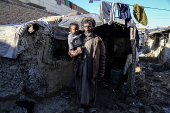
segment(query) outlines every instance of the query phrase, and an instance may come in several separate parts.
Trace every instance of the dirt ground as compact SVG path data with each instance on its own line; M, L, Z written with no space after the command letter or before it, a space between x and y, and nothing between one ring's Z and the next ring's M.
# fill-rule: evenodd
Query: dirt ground
M135 95L131 95L123 90L121 85L115 84L114 84L110 81L106 81L108 82L104 85L102 82L98 82L97 95L97 99L96 106L98 113L170 113L170 82L169 84L170 78L170 70L163 70L161 71L159 70L161 65L142 62L141 63L142 72L137 74L136 79L139 84L135 83L137 84L137 94ZM71 87L69 88L65 88L57 93L54 97L36 103L35 106L34 112L37 113L76 113L79 106L74 88L75 87ZM62 91L68 91L72 98L68 99L62 98L60 95ZM139 78L141 82L142 80L142 83L139 82Z
M106 84L101 83L103 82L98 82L97 93L97 99L96 103L97 113L170 113L170 82L169 84L170 78L170 70L165 69L164 70L163 65L159 64L147 63L143 61L140 61L140 65L141 71L137 73L136 74L136 79L137 93L136 95L132 95L125 90L123 88L124 84L114 84L109 80L107 80ZM34 113L76 113L79 106L77 99L77 98L74 87L66 87L59 91L51 97L47 99L41 101L35 102ZM12 108L14 109L8 113L23 113L24 109L16 105ZM61 97L61 93L65 91L68 91L71 98L68 99Z

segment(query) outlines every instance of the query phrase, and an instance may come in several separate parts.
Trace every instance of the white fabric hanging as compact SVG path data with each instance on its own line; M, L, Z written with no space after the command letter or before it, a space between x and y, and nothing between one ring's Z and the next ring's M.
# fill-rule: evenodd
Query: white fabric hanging
M99 6L100 17L103 23L104 24L108 23L110 26L112 23L115 19L116 12L117 6L117 4L113 2L109 2L101 1L100 8Z

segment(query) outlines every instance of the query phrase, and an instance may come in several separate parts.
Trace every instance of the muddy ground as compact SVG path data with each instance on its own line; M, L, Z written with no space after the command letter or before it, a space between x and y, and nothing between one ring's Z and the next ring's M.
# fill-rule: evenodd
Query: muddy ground
M109 80L107 80L106 84L101 83L103 82L98 82L97 93L97 101L96 103L97 113L170 113L170 70L163 68L163 65L159 64L147 63L143 61L140 61L140 65L141 71L137 73L136 74L136 79L137 93L136 95L132 95L125 90L124 89L124 84L114 84ZM34 113L76 113L79 106L77 99L77 97L75 91L74 86L70 87L66 87L62 89L55 94L51 97L47 99L35 102L34 111ZM22 113L26 110L16 105L14 105L12 109L12 111L6 112L3 113ZM68 91L71 97L71 98L68 99L61 97L61 93L65 92L63 91Z

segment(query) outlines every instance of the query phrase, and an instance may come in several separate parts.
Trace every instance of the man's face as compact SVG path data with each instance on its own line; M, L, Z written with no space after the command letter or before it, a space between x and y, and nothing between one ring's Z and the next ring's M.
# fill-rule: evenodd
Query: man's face
M93 23L84 23L83 26L86 33L92 33L94 29L93 25L91 24Z

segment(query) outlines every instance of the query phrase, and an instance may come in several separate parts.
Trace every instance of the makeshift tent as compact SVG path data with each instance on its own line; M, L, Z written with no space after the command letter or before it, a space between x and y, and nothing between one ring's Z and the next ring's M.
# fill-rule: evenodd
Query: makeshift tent
M147 41L147 46L150 52L149 54L151 54L154 56L151 58L156 58L156 62L157 61L156 63L162 63L163 64L170 60L170 48L169 50L170 46L170 28L168 27L164 27L166 28L162 28L158 30L149 32L147 36L148 40Z
M131 91L131 93L135 94L136 93L135 86L135 74L136 60L138 61L137 47L138 45L139 38L137 29L133 20L130 21L130 25L132 26L128 27L126 25L125 20L121 19L115 19L114 22L113 21L111 25L108 25L106 22L105 24L100 20L100 16L96 14L87 14L83 15L73 16L67 17L63 17L61 21L58 25L60 27L69 28L69 24L73 22L77 22L79 25L81 30L83 29L81 23L82 18L86 17L90 17L94 18L97 24L95 29L94 33L101 37L105 44L106 48L106 74L105 72L106 77L112 79L112 82L115 83L123 82L122 78L128 78L128 85L129 85L127 89L130 87ZM121 74L126 75L122 77Z
M128 82L126 89L130 91L132 94L136 94L135 83L135 70L137 57L136 46L138 41L138 37L137 30L135 24L133 20L131 20L131 26L127 28L123 19L116 19L111 25L103 24L100 19L98 14L80 14L82 15L68 16L53 16L32 21L28 22L18 25L6 25L0 26L1 31L0 35L1 39L6 39L1 41L0 46L2 48L6 48L6 50L0 52L0 57L15 58L29 47L27 43L27 39L26 39L25 35L31 35L35 33L39 30L38 26L42 28L42 34L49 38L46 41L46 46L44 47L43 56L44 57L39 60L43 60L44 63L50 63L55 62L60 59L70 60L70 57L68 55L68 49L67 38L69 30L68 31L69 24L73 22L77 22L81 27L81 19L85 17L91 17L95 19L97 24L94 33L101 37L105 44L106 48L106 75L110 80L113 77L112 83ZM11 37L14 42L8 43L9 40L7 38L3 38L8 31L11 33ZM117 74L117 80L116 78L111 75L114 75ZM23 49L17 49L21 47ZM7 28L5 30L2 28Z

